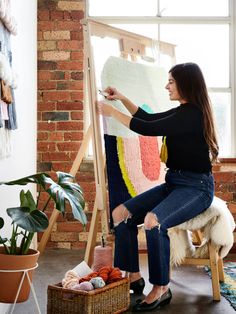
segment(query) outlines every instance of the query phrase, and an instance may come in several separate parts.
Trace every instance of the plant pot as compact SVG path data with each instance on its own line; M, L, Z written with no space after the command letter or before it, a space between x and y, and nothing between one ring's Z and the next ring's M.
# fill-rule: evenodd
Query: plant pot
M14 303L15 298L23 275L23 271L22 270L26 270L32 268L36 266L39 255L39 251L30 249L27 255L9 255L5 253L4 247L0 247L0 292L0 302L5 303ZM30 289L30 285L28 281L27 276L25 276L19 295L17 299L17 303L26 301L29 297ZM33 269L28 271L30 282L32 280ZM4 270L10 271L13 270L20 270L22 271L16 272L4 272Z

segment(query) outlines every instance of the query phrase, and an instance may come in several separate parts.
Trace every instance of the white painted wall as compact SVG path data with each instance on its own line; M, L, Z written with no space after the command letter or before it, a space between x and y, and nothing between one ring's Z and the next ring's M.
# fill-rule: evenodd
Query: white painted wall
M18 76L18 86L15 92L18 125L18 129L13 132L12 149L12 153L11 157L0 161L0 181L3 181L15 179L32 174L36 172L36 142L37 120L37 0L26 0L22 1L16 0L11 0L12 14L17 19L18 29L18 34L15 36L11 36L13 63L14 68ZM0 216L7 220L6 227L3 234L0 230L2 236L10 234L10 221L5 213L5 209L9 207L19 206L19 192L22 187L8 186L0 186ZM4 313L7 309L7 305L0 303L0 313ZM30 188L35 195L36 188L33 184Z
M0 161L0 181L4 181L19 178L36 172L36 144L37 110L37 0L24 0L24 5L22 8L22 1L11 0L12 11L12 15L16 18L18 26L18 33L16 36L12 35L11 39L13 62L13 66L18 76L18 85L15 94L18 125L18 130L12 131L12 155L8 158ZM11 207L19 205L17 191L23 187L8 186L0 186L0 215L5 217L5 209L10 206ZM35 191L35 186L31 186L32 190Z

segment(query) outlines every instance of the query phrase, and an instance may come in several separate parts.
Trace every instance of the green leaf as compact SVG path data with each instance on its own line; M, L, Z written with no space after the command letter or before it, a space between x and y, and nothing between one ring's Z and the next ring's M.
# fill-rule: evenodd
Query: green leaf
M2 229L4 225L4 221L2 217L0 217L0 229Z
M52 198L55 202L57 208L63 215L65 212L65 205L67 201L70 205L74 216L74 218L78 220L84 225L87 223L87 219L84 210L85 203L82 190L80 185L71 181L74 177L70 174L61 172L57 172L58 179L57 183L47 178L48 183L51 182L47 190L47 191Z
M9 240L6 238L2 238L0 235L0 244L3 244Z
M48 226L49 223L46 214L38 210L35 210L31 211L30 208L26 207L16 207L14 208L9 208L7 209L7 213L11 218L13 222L14 223L23 229L30 232L39 232L45 230Z
M38 173L36 174L35 174L15 180L7 182L0 182L0 184L11 185L25 185L29 183L35 183L40 185L45 188L47 179L49 177L50 179L50 176L46 173Z
M21 204L20 202L21 207L26 207L30 208L31 211L36 210L36 204L33 197L31 192L29 190L26 192L23 190L21 190L20 194L20 198Z
M66 201L70 204L74 217L78 220L84 225L87 223L87 219L84 210L85 203L82 190L80 185L72 181L74 178L71 174L57 171L58 182L56 182L46 173L39 173L25 177L20 179L7 182L0 182L0 184L13 185L25 185L29 183L35 183L39 185L51 196L55 203L57 209L64 215L65 211ZM22 202L21 207L27 207L32 208L33 205L28 196L22 196Z

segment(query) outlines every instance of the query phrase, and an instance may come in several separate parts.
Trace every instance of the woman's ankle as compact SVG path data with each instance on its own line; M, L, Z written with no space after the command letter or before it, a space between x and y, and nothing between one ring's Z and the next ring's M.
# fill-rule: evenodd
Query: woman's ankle
M134 273L129 273L129 278L131 282L133 282L140 279L141 277L141 273L140 272L136 272Z

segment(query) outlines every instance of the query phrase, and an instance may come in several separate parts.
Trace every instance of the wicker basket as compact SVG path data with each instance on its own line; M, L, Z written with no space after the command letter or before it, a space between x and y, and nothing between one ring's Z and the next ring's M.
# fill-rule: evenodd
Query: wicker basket
M84 291L79 291L68 289L64 289L61 284L51 285L48 286L48 293L47 314L73 314L77 313L84 314L112 314L125 312L129 307L130 303L129 284L129 280L126 278L118 281L105 286L105 287L93 290L88 292Z

